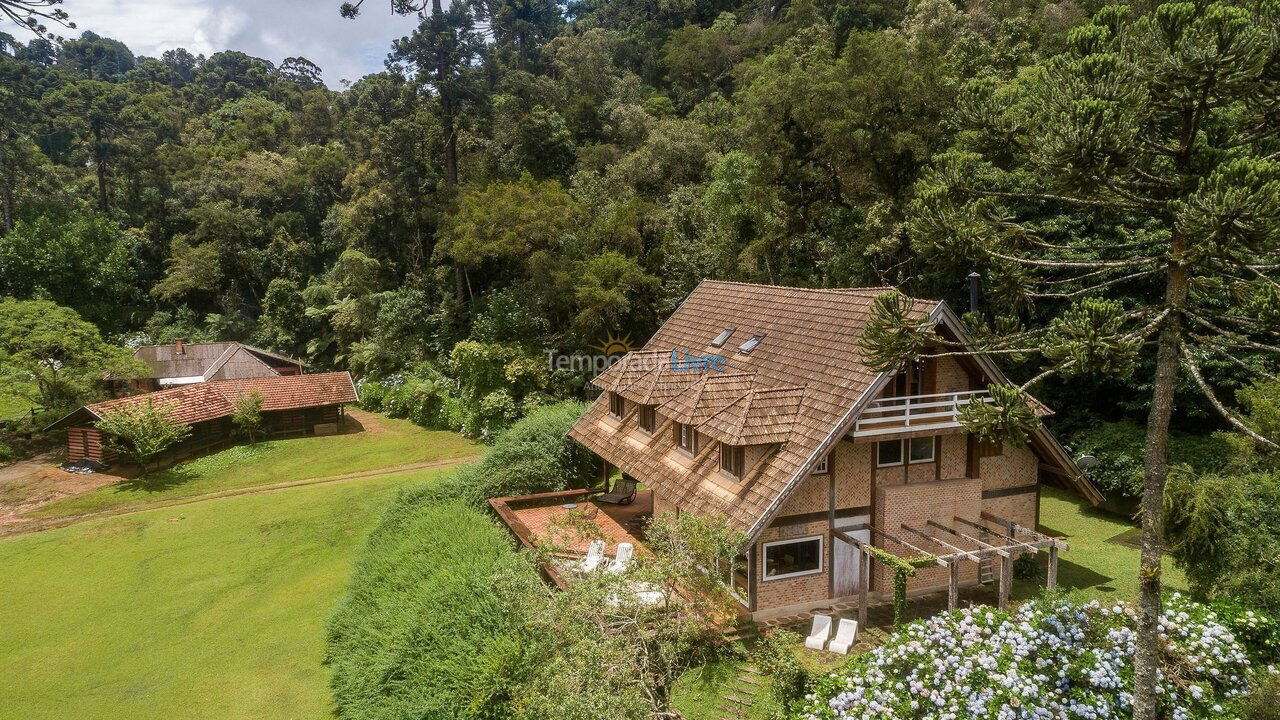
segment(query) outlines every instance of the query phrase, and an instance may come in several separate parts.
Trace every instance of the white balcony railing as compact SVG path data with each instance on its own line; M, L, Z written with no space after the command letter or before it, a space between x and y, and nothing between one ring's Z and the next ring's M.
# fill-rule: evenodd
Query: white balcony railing
M862 437L923 430L959 427L957 416L961 409L972 402L991 402L988 390L968 391L882 398L872 401L859 418L852 433L854 437Z

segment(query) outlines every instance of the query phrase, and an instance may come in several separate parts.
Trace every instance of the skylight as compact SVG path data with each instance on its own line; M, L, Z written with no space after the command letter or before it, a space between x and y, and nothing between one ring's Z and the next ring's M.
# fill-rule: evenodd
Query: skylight
M721 347L726 343L728 339L736 329L736 327L726 327L711 343L711 347Z
M740 353L749 354L755 349L764 337L764 333L760 333L754 335L739 346L738 350Z

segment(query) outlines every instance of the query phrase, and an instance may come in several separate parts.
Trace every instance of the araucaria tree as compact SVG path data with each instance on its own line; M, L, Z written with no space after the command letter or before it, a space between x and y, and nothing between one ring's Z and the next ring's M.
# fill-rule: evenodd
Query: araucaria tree
M96 427L106 435L108 446L127 457L138 465L142 476L146 476L149 470L149 463L167 449L189 437L191 430L190 426L176 422L171 417L173 405L157 405L154 400L149 399L144 403L131 404L107 413L96 423Z
M966 84L958 103L956 143L919 182L908 225L916 251L962 258L988 276L988 288L1009 314L970 322L989 352L1043 355L1047 366L1019 391L1052 374L1065 378L1127 377L1142 369L1151 388L1144 461L1139 615L1133 710L1139 720L1157 718L1158 626L1161 606L1162 504L1167 474L1167 447L1176 387L1195 388L1231 425L1261 444L1273 445L1221 400L1201 368L1208 360L1237 368L1246 376L1272 376L1280 301L1280 149L1280 8L1271 3L1182 2L1161 4L1144 15L1128 7L1108 6L1068 34L1065 51L1009 77L985 74ZM888 368L924 346L919 327L888 298L879 303L875 364ZM1025 393L997 387L992 405L977 406L963 418L972 431L987 435L1022 433L1035 417L1024 409ZM1022 330L1027 319L1035 319L1038 329ZM1143 358L1154 348L1154 370Z

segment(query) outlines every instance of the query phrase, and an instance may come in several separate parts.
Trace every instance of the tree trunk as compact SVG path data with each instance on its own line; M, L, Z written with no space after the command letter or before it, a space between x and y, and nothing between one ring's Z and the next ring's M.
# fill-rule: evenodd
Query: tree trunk
M14 224L14 205L12 187L10 184L5 184L0 190L0 231L7 233L12 231Z
M445 154L446 186L451 192L455 189L458 183L456 140L454 124L454 102L448 55L448 51L437 51L436 86L440 96L442 128L445 139ZM438 21L443 22L443 14L441 0L432 0L432 14Z
M1167 475L1167 449L1175 383L1178 370L1181 317L1180 313L1187 295L1187 277L1185 267L1171 264L1167 275L1165 306L1171 311L1163 323L1158 339L1157 363L1145 442L1143 495L1141 501L1142 537L1139 582L1139 615L1137 625L1135 655L1134 720L1158 720L1158 697L1156 693L1156 674L1159 667L1159 620L1162 612L1161 575L1163 532L1163 499ZM1178 262L1186 243L1180 232L1175 231L1172 246L1174 262Z
M102 150L102 136L100 128L95 127L93 131L94 137L94 162L96 170L99 199L99 210L104 215L109 215L107 184L107 175L104 154Z

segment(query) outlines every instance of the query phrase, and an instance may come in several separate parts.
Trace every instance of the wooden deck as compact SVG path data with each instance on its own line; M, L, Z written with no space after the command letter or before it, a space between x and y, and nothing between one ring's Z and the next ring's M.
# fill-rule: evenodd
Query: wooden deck
M552 543L556 555L583 556L594 536L606 540L606 556L615 556L619 543L630 542L638 553L646 552L643 539L645 525L652 514L653 503L652 490L638 491L634 501L625 505L598 502L593 499L599 491L580 489L567 491L490 499L490 504L520 542L532 550ZM549 564L543 568L548 577L557 585L563 587L566 579Z

